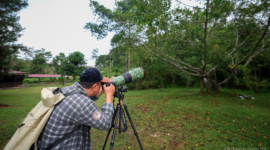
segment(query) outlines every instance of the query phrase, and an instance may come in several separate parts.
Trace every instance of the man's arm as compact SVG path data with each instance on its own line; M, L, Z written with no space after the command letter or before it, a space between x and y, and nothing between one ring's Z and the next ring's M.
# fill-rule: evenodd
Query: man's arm
M112 119L114 112L114 108L112 104L108 102L104 103L102 107L102 111L95 105L94 101L91 100L87 102L89 103L89 104L83 108L76 118L74 118L77 123L96 128L97 129L104 130L108 130L111 126Z
M82 110L76 119L76 121L82 124L96 128L102 130L108 130L111 126L112 119L114 111L114 108L112 104L112 98L115 91L115 89L114 85L110 84L110 86L106 87L106 85L103 86L105 94L106 94L105 104L102 107L102 111L99 110L93 101L89 101L89 105L82 109Z

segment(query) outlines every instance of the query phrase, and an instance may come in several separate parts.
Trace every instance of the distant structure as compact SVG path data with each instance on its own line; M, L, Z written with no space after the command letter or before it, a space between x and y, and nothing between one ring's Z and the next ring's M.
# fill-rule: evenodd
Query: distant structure
M29 73L28 78L56 78L61 77L61 74L30 74ZM72 77L70 76L65 76L68 77Z
M39 82L40 80L40 78L56 78L61 77L61 74L30 74L25 72L17 71L9 71L9 72L4 74L4 76L2 80L0 80L0 88L6 88L15 87L19 87L23 85L23 80L25 77L32 78L39 78ZM68 77L70 78L71 76L66 75L66 77Z
M19 71L14 71L12 70L7 73L4 73L4 76L2 80L0 80L0 88L18 87L22 85L23 85L23 80L25 76L27 76L28 73Z

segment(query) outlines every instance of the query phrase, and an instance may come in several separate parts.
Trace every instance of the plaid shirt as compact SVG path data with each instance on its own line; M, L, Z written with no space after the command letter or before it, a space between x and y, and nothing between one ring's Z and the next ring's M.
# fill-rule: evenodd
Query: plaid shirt
M114 111L114 106L110 103L105 103L102 107L102 111L99 110L92 99L88 98L84 90L81 85L76 82L71 86L62 88L62 93L68 93L75 90L80 92L83 94L76 94L68 96L66 98L56 105L43 130L38 140L37 144L39 149L43 150L49 146L57 140L61 138L65 135L71 132L76 126L80 125L72 136L53 148L53 150L59 149L66 150L76 150L74 149L83 150L90 150L91 146L90 133L91 127L102 130L107 130L111 127L111 123Z

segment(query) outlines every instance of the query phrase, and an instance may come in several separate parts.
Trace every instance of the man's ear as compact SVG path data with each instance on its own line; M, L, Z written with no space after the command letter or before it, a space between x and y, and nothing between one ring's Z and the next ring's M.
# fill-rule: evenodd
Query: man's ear
M96 82L94 85L93 83L92 89L93 87L93 91L95 91L97 85L98 87L98 85Z

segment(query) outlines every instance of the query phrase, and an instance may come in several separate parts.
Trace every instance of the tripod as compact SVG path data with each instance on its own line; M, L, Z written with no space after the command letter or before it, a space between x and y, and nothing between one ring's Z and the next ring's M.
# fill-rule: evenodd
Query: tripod
M118 97L118 101L115 112L114 113L112 121L112 125L110 129L109 128L108 133L104 144L103 149L104 150L109 136L112 129L113 128L114 128L113 131L112 139L110 145L110 150L112 150L114 145L114 142L116 131L117 128L119 130L119 134L121 134L121 132L125 132L127 129L127 124L125 116L125 113L126 112L127 115L133 129L135 135L140 146L141 150L143 150L143 149L142 145L138 136L138 134L133 123L130 115L126 105L123 102L124 96L125 95L121 93L123 92L127 92L127 89L129 88L123 88L123 85L120 85L118 91L117 90L114 94L114 98L117 97ZM121 120L123 123L124 128L121 128ZM117 126L118 122L119 120L119 126ZM122 108L124 105L124 109ZM125 112L123 111L125 110ZM114 123L115 121L115 125ZM113 102L114 104L114 101Z

